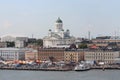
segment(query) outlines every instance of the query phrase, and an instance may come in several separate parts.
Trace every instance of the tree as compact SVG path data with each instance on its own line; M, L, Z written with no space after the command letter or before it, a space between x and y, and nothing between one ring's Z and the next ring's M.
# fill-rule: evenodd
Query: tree
M78 45L78 49L79 48L83 49L88 48L87 44L85 43L80 43L82 44Z
M72 49L76 49L76 45L75 44L71 44L69 48Z
M29 40L27 44L31 44L37 46L43 46L43 40L41 39L31 39L33 40Z
M7 42L7 47L15 47L15 42L8 42L7 40L6 44Z
M43 40L41 39L37 39L36 42L37 45L42 46L43 46Z

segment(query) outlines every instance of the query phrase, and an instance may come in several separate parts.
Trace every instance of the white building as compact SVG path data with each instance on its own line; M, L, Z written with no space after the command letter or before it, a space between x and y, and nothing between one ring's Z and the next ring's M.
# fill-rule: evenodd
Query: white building
M28 37L16 37L15 43L15 47L20 48L24 48L26 46L26 42L28 42Z
M93 51L89 50L91 51L85 51L84 55L84 59L87 61L91 61L104 62L107 64L111 64L116 62L116 59L120 57L120 52L118 51L104 50L106 51L100 50L91 50Z
M5 60L11 60L9 61L18 60L24 60L25 58L25 49L13 48L0 48L0 57L1 57Z
M1 37L1 42L6 42L6 41L10 42L14 42L15 41L15 37L11 36L3 36L5 37Z
M25 42L23 41L16 40L15 43L15 47L18 48L24 48L25 44Z
M16 40L27 42L28 42L28 37L16 37Z
M59 18L58 18L55 24L55 29L53 33L51 29L49 29L48 36L45 36L43 39L43 47L49 48L50 47L68 47L75 42L75 37L71 36L70 35L70 31L67 29L65 32L63 28L63 23L61 19Z

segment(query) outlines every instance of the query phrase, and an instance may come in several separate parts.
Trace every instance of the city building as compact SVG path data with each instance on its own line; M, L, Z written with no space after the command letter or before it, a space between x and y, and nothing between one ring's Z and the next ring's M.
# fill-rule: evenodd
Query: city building
M120 37L116 36L99 36L101 37L96 37L96 39L92 39L91 41L93 42L87 45L90 46L94 44L97 46L98 46L102 47L103 45L103 47L108 45L110 43L117 43L117 44L120 48Z
M28 39L28 37L16 37L15 43L15 47L18 48L23 48L27 45Z
M117 43L115 42L110 42L109 44L108 42L106 46L96 46L96 44L93 45L89 47L90 48L86 51L85 51L84 55L84 59L88 61L95 61L99 63L100 62L105 62L107 64L111 64L116 62L116 60L120 58L120 49Z
M5 42L0 42L0 48L4 48L7 47L7 43Z
M38 51L36 50L31 49L31 50L26 51L25 54L25 60L30 61L28 60L32 60L33 61L38 59Z
M58 48L41 48L39 49L38 50L38 60L43 60L41 61L47 60L51 60L48 58L53 57L56 61L60 61L64 60L64 50L66 49Z
M24 41L16 40L15 43L15 47L18 48L24 48L25 46L25 42Z
M28 48L36 49L40 47L41 48L39 45L33 44L28 44L27 47Z
M90 51L85 51L84 55L84 59L87 61L96 61L97 63L102 62L104 62L106 64L110 64L115 63L116 59L120 57L120 52L119 51L107 50L88 50Z
M27 42L28 42L28 37L16 37L16 40Z
M37 41L37 39L35 38L28 38L28 43L33 43Z
M81 38L76 38L75 43L75 44L78 49L78 46L82 43L83 39Z
M15 37L9 36L4 36L2 37L1 38L1 42L14 42L15 41Z
M77 62L85 60L84 59L84 50L65 50L64 55L64 61L67 62Z
M54 32L50 29L49 28L48 36L45 36L43 39L43 47L48 48L53 47L57 47L61 48L64 47L68 47L72 44L75 43L75 37L71 36L70 35L70 31L67 29L65 32L63 28L63 23L61 19L59 17L55 23L55 28Z
M5 60L8 61L21 60L25 60L25 49L13 48L0 48L0 57Z

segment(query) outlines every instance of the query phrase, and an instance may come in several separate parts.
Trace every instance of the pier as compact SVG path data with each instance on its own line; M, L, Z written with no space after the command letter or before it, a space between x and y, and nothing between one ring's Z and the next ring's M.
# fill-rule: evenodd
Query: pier
M20 68L7 67L0 67L0 70L21 70L34 71L73 71L73 69L71 68L26 68L18 67ZM102 71L107 70L120 70L120 67L114 67L116 66L112 67L109 67L111 66L107 67L105 65L104 69L103 66L94 66L93 68L92 66L90 70L96 70L94 69L104 70Z

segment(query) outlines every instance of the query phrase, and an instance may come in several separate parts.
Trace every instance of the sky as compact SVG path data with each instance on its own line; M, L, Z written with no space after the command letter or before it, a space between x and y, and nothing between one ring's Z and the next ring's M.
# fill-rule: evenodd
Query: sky
M42 38L48 34L48 30L51 29L54 31L55 23L55 22L59 16L62 19L63 23L63 28L66 29L64 30L69 29L72 36L79 37L88 37L88 33L90 30L91 36L91 37L102 36L114 36L115 34L119 36L120 36L120 0L0 0L0 36L7 35L19 35L28 37L32 37L32 35L36 38Z

